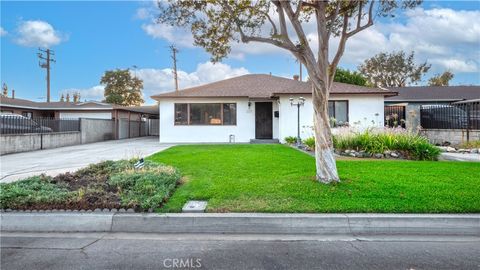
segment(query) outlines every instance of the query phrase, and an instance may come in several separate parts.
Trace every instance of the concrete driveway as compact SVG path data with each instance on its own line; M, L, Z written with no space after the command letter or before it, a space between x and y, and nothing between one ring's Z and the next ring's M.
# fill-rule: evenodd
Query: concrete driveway
M145 157L173 146L173 144L160 144L157 137L143 137L131 139L116 140L87 144L44 150L6 155L0 157L1 166L0 183L12 182L26 177L43 173L52 176L69 171L74 171L87 165L93 163L97 163L106 160L115 160L126 159L136 157Z

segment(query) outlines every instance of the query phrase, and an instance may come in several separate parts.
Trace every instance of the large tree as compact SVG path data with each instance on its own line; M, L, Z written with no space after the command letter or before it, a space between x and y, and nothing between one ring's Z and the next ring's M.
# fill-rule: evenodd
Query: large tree
M144 101L142 96L143 82L141 79L132 76L129 69L116 69L118 70L106 71L102 77L100 83L105 86L104 94L105 100L108 103L126 106L138 106L145 102Z
M296 0L292 1L282 0L210 0L190 1L168 0L159 2L160 11L159 22L182 27L189 27L193 35L195 44L202 47L211 54L213 61L219 61L228 55L231 49L232 42L241 42L245 43L256 42L264 43L279 47L289 52L306 67L312 86L312 95L314 111L314 130L316 141L315 149L316 165L316 176L319 181L326 183L339 180L333 152L333 147L328 112L328 99L336 68L345 50L347 40L358 33L373 25L375 17L392 15L399 8L412 8L418 5L422 1L410 0L405 1L385 0L354 0L350 1L332 0L328 1ZM335 52L333 58L329 59L329 42L334 37L338 37L338 48ZM318 45L307 36L309 27L315 28L315 35Z
M437 74L431 78L429 80L428 84L431 86L449 86L449 83L452 78L453 80L454 74L448 70L441 74Z
M387 53L382 52L369 59L365 60L363 64L358 67L360 71L368 80L373 85L379 87L403 87L421 80L423 75L430 69L430 65L427 62L416 65L413 51L408 55L402 51L397 52Z
M357 72L348 70L347 69L337 68L334 78L334 82L338 82L356 85L363 86L367 86L367 79L361 74Z

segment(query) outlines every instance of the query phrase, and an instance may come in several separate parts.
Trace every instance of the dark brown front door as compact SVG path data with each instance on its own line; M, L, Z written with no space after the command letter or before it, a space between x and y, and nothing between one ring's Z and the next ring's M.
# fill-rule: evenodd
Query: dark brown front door
M272 102L255 102L255 133L256 139L272 139L273 134L272 133Z

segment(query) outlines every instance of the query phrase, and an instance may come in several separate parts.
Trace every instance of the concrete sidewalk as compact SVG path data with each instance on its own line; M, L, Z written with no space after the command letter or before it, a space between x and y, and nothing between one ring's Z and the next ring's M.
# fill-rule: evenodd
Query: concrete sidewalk
M44 173L52 176L69 171L74 171L87 165L93 163L97 163L106 160L114 160L127 159L135 157L144 157L166 149L174 145L171 144L160 144L157 137L140 137L140 138L117 140L71 146L51 149L12 154L0 156L1 169L0 178L1 183L13 182L33 175Z

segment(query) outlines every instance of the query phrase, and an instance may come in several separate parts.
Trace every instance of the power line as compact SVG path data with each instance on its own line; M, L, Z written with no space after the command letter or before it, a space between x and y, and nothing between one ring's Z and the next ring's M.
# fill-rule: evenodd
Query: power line
M50 70L51 66L50 63L52 62L56 62L56 60L52 57L56 55L55 54L53 50L48 49L44 50L40 48L39 49L39 53L38 51L37 55L39 59L39 66L42 68L46 69L47 73L46 79L47 83L47 102L50 102ZM44 60L43 63L41 60Z
M174 45L169 46L169 47L171 51L171 57L173 61L173 71L175 86L175 91L178 91L178 83L177 66L177 62L176 53L178 53L179 52L175 45Z

